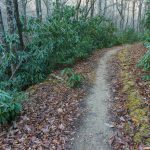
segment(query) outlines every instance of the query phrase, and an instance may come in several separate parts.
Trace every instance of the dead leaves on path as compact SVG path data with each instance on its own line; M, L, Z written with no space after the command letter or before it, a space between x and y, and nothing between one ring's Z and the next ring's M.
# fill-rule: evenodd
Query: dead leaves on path
M113 100L111 112L113 119L112 119L116 125L116 133L112 138L111 136L110 141L113 147L113 149L122 150L126 149L133 150L141 150L148 149L150 145L150 137L148 137L148 136L150 132L150 126L148 118L148 112L149 112L147 103L150 98L149 96L150 92L150 86L149 82L146 82L141 79L143 73L138 67L137 69L137 64L139 60L145 52L147 50L141 45L143 44L135 44L126 49L119 53L119 58L117 55L112 62L111 67L116 71L110 71L112 72L112 76L111 80L112 84L112 90L111 90L114 96L114 100Z

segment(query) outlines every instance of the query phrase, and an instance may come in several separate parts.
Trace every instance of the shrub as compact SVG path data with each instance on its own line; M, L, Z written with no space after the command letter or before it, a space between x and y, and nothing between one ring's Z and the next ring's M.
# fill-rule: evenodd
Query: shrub
M4 124L8 122L10 122L15 119L16 116L20 113L21 109L21 105L20 103L16 101L15 97L14 97L7 93L1 90L0 91L0 124Z
M44 22L40 22L40 21L33 18L30 18L26 27L23 32L29 36L29 40L24 51L19 50L14 54L4 49L3 48L3 53L5 53L5 57L4 57L1 65L3 69L0 72L0 77L2 80L0 86L3 90L14 89L21 90L26 88L30 85L32 85L45 79L48 74L53 70L59 68L63 66L73 65L76 61L76 60L83 59L87 57L92 53L94 49L98 48L109 47L114 43L113 39L115 30L114 25L108 20L102 17L97 17L85 19L81 17L79 20L75 20L74 15L75 17L75 9L72 7L66 6L61 14L59 11L54 12L54 16L50 19ZM10 81L11 71L11 64L18 65L18 62L22 62L15 74ZM18 42L17 36L14 36L13 42ZM7 40L8 45L12 45L12 40Z
M148 10L146 15L145 22L145 26L150 32L150 10Z
M147 29L146 40L145 45L148 49L148 50L144 55L140 61L138 65L138 66L142 68L143 70L148 72L148 74L144 76L145 81L146 80L150 80L150 10L148 10L145 22L147 23L145 25Z
M129 43L133 43L141 40L142 39L142 35L139 33L138 33L132 29L129 28L123 31L120 31L116 32L115 36L116 34L116 42L117 46L119 44Z
M145 71L150 71L150 43L148 43L145 45L148 49L148 50L144 55L140 61L138 65L140 67ZM145 80L150 80L150 74L146 75L144 77Z
M83 82L84 77L80 74L75 73L71 68L64 68L66 69L62 70L61 74L63 75L61 76L64 76L66 80L68 86L71 87L76 87L81 84L82 80Z

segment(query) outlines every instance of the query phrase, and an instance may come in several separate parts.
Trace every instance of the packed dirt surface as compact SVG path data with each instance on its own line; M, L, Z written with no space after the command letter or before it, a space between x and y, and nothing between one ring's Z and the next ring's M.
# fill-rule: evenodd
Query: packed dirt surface
M109 123L109 119L107 111L108 105L109 105L108 100L110 97L109 85L107 82L107 78L109 75L109 73L107 69L108 65L107 63L111 58L114 54L115 54L120 50L124 48L122 47L114 47L116 48L112 48L109 50L100 58L96 74L96 80L94 86L91 90L90 94L86 97L86 106L88 110L87 115L84 117L82 123L81 121L81 126L78 132L73 146L73 150L109 150L111 149L108 143L108 138L111 136L112 132L110 128L112 128L112 126L110 122Z

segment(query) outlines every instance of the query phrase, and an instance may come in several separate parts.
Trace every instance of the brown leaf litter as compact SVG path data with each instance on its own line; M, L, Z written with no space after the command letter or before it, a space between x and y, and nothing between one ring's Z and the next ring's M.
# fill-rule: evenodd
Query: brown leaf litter
M149 149L150 143L150 126L149 117L150 109L149 111L150 89L150 82L142 80L143 73L145 72L138 68L137 65L140 59L144 54L147 50L142 44L137 43L123 50L116 55L113 60L110 64L112 76L111 77L112 88L111 90L113 95L113 99L111 109L112 119L116 127L115 134L110 139L113 149L118 150L122 150L126 149L133 150L140 150Z
M29 95L29 99L23 103L23 110L19 118L15 121L14 121L12 125L7 125L0 127L0 150L11 150L9 149L17 150L44 150L48 149L53 150L61 150L66 149L66 146L72 135L73 137L74 133L75 124L80 116L84 110L80 108L80 102L87 93L87 88L88 86L85 82L80 88L70 88L65 85L62 81L57 78L54 78L50 75L45 82L33 86L28 89ZM86 83L92 83L94 77L96 65L97 61L105 50L101 51L97 51L89 58L83 61L78 62L73 69L77 72L83 74L88 82ZM53 75L60 76L60 71L53 71Z

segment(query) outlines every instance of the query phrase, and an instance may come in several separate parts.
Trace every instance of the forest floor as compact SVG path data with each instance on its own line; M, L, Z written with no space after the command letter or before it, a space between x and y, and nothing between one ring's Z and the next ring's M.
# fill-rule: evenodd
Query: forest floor
M86 80L84 82L79 88L70 88L59 78L61 70L53 72L53 75L49 75L46 81L37 85L31 87L27 90L30 96L29 100L24 101L23 110L20 117L9 126L0 127L0 150L11 150L9 149L17 150L57 150L69 149L78 150L108 150L112 149L119 150L129 149L134 150L148 150L149 143L149 132L148 107L147 100L150 99L150 86L149 82L145 82L140 78L143 74L136 66L137 62L146 50L141 44L134 44L131 46L122 46L99 50L95 51L91 57L85 60L80 61L73 67L74 71L83 74Z
M150 96L150 81L143 80L143 76L150 73L150 72L146 72L141 69L137 66L141 58L147 50L142 43L139 43L128 46L116 54L113 59L109 63L110 65L109 70L111 74L109 81L111 83L111 87L112 97L113 97L111 107L109 108L111 116L111 119L114 125L114 130L115 128L114 134L109 140L113 148L114 149L125 150L123 149L136 150L150 150L150 102L149 104Z

